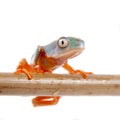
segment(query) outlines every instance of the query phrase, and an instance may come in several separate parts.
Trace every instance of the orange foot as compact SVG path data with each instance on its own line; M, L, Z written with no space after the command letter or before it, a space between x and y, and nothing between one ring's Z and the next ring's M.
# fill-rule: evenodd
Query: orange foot
M53 105L57 104L60 98L60 96L38 96L34 98L33 97L32 102L34 107L40 106L44 106Z
M71 74L75 74L73 73L79 74L85 79L87 79L87 77L88 79L87 74L94 74L91 72L87 72L80 70L75 70L71 72Z
M67 70L70 74L75 74L73 73L78 74L79 74L85 79L87 79L87 77L88 79L87 74L94 74L91 72L87 72L80 70L74 70L69 64L65 63L63 66L63 68Z
M31 73L35 73L36 72L34 67L28 64L26 60L27 59L23 59L19 62L19 66L18 64L16 71L15 70L15 74L25 73L30 81L32 78L32 74L31 76L30 71Z

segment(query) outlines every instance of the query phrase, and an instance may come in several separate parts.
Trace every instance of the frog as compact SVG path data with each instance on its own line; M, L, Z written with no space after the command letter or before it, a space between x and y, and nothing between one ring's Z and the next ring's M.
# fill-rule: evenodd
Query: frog
M82 53L85 48L85 43L82 39L74 37L60 37L60 38L48 44L49 45L41 46L39 45L37 46L35 51L31 58L31 62L29 64L25 58L24 58L20 61L16 69L15 74L25 73L27 76L28 80L32 80L33 78L32 73L37 73L35 74L42 73L53 73L54 70L60 67L62 67L70 73L68 74L79 74L85 79L89 78L87 74L92 74L92 72L86 72L82 70L74 70L73 67L68 64L68 60L73 58L77 56ZM54 96L38 96L32 99L32 103L34 107L41 106L43 106L54 105L58 103L61 96L56 96L52 95Z

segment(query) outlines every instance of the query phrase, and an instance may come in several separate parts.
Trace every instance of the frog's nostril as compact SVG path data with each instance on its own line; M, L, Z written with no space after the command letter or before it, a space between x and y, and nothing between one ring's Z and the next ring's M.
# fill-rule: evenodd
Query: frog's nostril
M80 46L81 48L85 48L85 42L81 40L80 42Z

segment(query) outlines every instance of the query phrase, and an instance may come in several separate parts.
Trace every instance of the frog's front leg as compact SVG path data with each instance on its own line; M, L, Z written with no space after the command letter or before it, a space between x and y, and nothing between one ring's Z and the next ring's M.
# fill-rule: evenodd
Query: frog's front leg
M60 96L38 96L34 98L33 97L32 102L34 107L40 106L44 106L53 105L57 104L60 98Z
M70 74L75 74L73 73L80 74L83 78L87 79L87 74L92 74L92 72L87 72L80 70L74 70L69 64L65 63L63 66L63 68L67 70Z

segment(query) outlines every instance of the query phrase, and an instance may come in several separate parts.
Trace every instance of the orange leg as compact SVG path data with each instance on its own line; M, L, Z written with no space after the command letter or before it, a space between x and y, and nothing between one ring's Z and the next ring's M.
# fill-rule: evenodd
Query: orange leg
M67 70L70 74L75 74L73 73L80 74L83 78L87 79L87 74L92 74L92 72L85 72L81 70L74 70L69 64L65 63L63 66L63 68Z
M60 96L38 96L34 98L33 97L32 102L34 107L40 106L44 106L53 105L57 104L60 98Z

